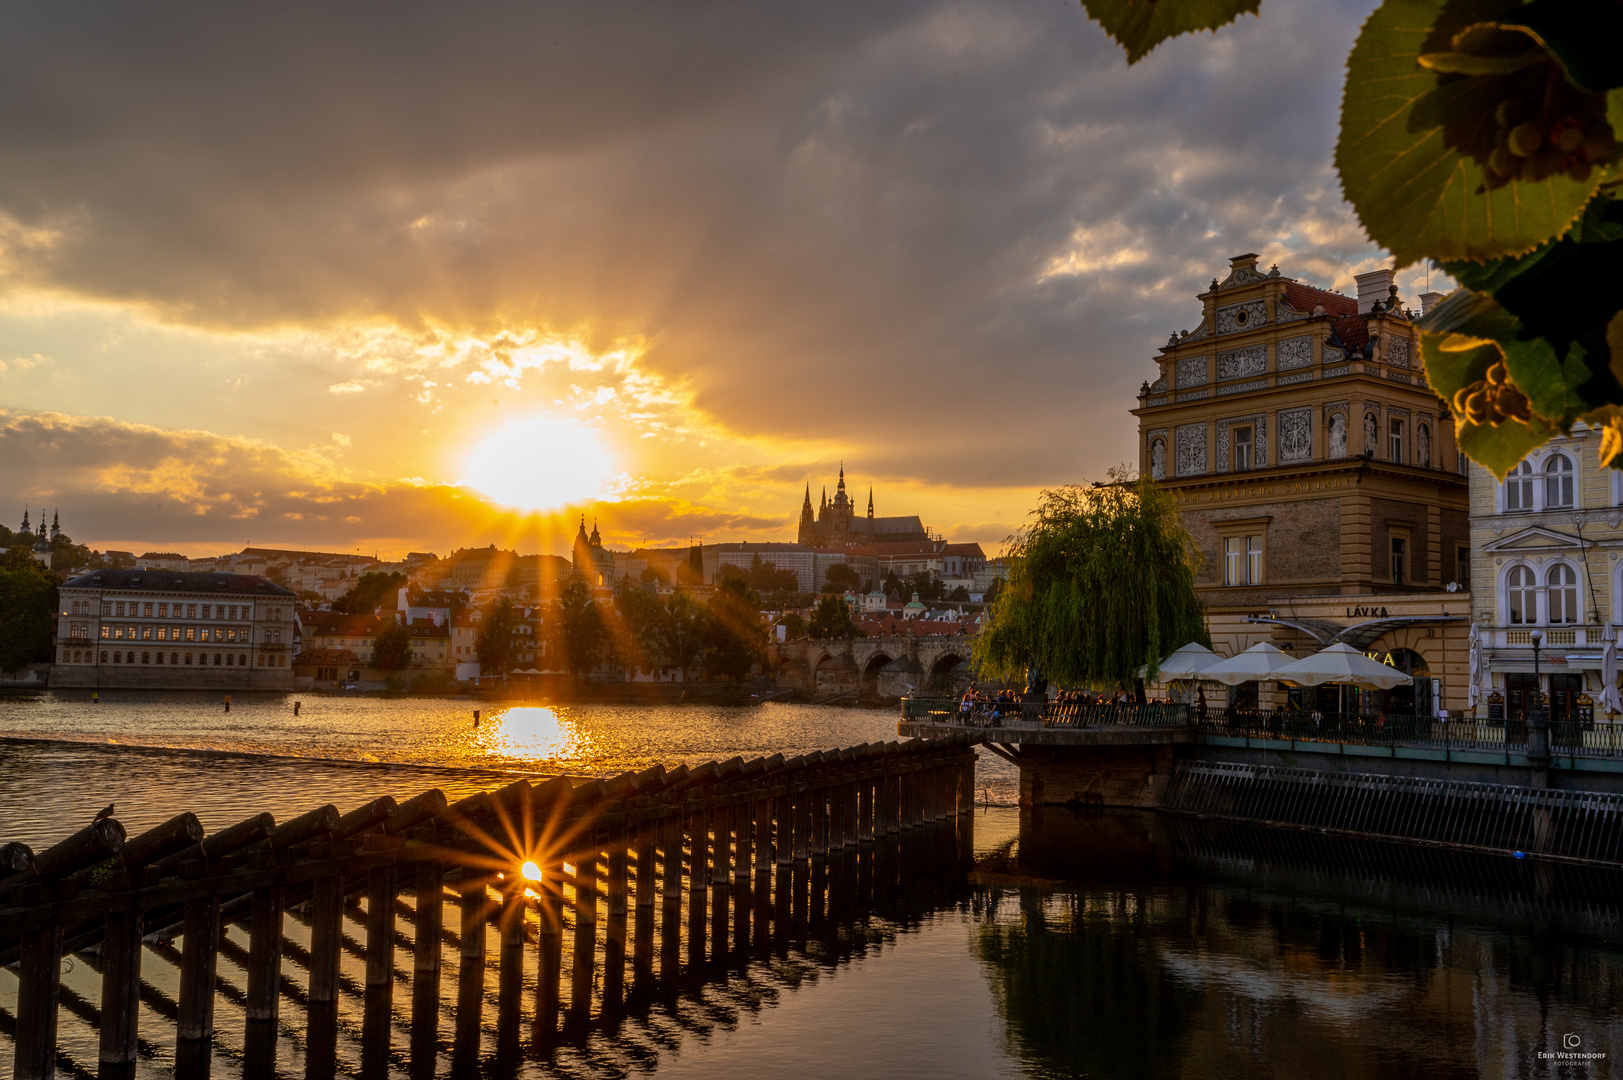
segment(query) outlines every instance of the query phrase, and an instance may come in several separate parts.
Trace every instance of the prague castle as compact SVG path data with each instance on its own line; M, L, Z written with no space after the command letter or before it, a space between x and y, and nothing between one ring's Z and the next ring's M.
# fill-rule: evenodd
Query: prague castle
M873 493L870 487L866 516L861 518L856 517L854 501L848 496L842 463L835 496L830 501L825 490L814 518L808 483L799 521L798 544L815 548L845 548L884 542L927 541L931 538L918 515L886 517L875 517Z

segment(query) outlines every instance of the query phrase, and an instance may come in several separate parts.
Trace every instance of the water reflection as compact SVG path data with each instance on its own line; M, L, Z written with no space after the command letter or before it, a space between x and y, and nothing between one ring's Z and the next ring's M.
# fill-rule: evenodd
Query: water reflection
M543 762L590 760L596 756L590 738L582 734L572 719L561 714L564 710L543 706L515 706L500 710L474 730L478 757Z

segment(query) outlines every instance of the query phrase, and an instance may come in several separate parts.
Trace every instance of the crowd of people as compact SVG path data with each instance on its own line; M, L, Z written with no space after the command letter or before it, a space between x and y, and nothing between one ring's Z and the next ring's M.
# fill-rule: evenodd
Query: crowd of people
M1097 706L1146 704L1175 704L1174 698L1142 697L1123 688L1114 692L1075 690L1061 690L1044 706L1043 719L1071 718L1079 716L1085 708ZM1000 724L1005 715L1020 716L1022 695L1013 689L1004 689L990 695L976 684L972 683L959 699L959 719L961 723L985 726Z

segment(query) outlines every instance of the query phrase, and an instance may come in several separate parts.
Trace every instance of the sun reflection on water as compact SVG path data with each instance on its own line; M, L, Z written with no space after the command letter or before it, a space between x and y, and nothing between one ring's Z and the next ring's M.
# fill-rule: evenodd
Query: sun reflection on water
M475 740L480 751L489 755L533 761L579 760L588 755L588 741L569 717L550 707L538 706L515 706L497 713L491 721L478 729Z

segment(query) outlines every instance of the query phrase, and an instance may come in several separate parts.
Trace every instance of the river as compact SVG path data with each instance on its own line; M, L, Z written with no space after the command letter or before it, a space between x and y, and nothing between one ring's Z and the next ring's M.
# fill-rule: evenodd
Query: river
M1623 1039L1623 882L1607 871L1543 874L1538 867L1382 845L1340 845L1271 830L1220 829L1140 813L1017 812L1012 769L983 754L977 786L993 803L975 814L975 849L985 857L968 884L842 925L823 947L763 957L691 991L681 1004L524 1065L524 1076L791 1077L1195 1077L1612 1076ZM894 712L772 704L748 707L499 706L462 700L235 696L229 715L218 698L107 693L97 705L81 694L0 696L0 837L41 845L66 834L111 800L131 833L188 807L214 829L260 809L283 817L329 799L345 809L379 793L405 797L432 785L454 794L500 783L510 772L606 774L630 768L827 748L896 737ZM61 1039L72 1060L94 1065L94 1033L68 1016ZM16 977L0 970L0 1012L15 1014ZM168 1062L160 1047L138 1075L165 1076ZM1601 1059L1560 1061L1539 1054L1602 1053ZM283 1075L301 1074L291 1055Z

